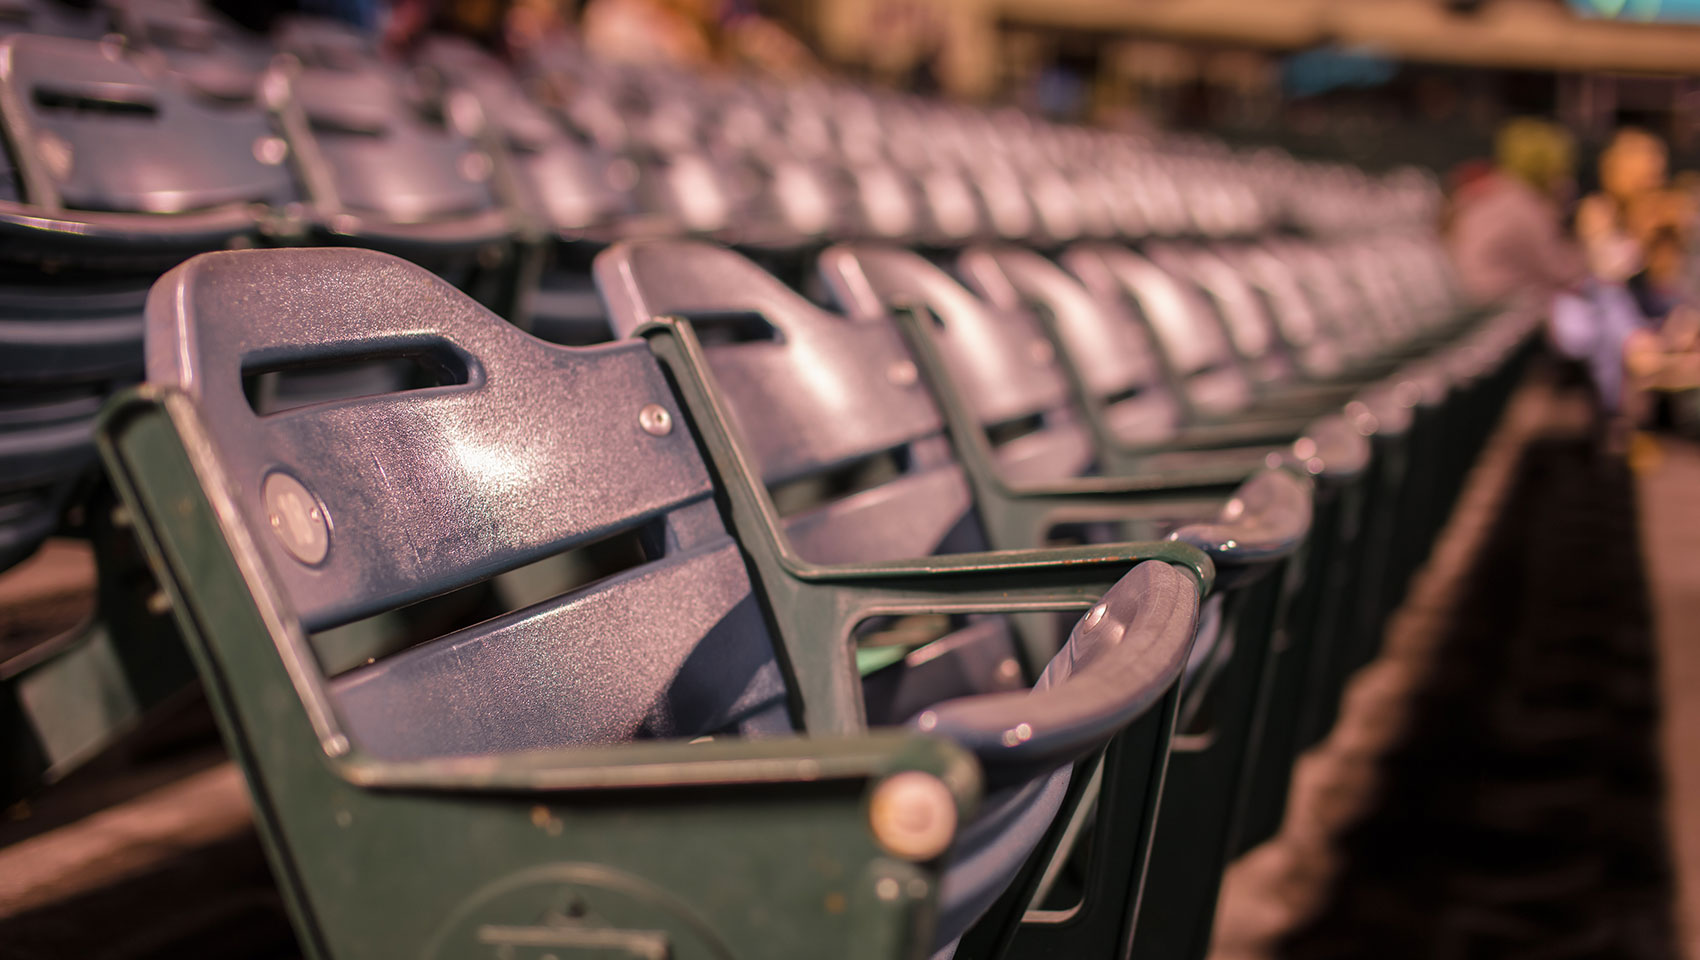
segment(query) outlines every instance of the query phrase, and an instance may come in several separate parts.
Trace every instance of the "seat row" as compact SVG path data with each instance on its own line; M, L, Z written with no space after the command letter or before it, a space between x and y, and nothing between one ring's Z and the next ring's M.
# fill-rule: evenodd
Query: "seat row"
M1184 252L1084 247L1055 260L1018 248L971 248L948 270L913 252L880 245L836 245L817 261L824 308L738 252L698 240L619 242L596 258L593 274L616 340L571 348L532 338L420 268L374 251L311 249L204 254L166 275L149 299L147 385L113 402L101 432L106 461L256 798L261 828L303 942L324 955L597 949L679 955L1203 955L1222 866L1277 824L1292 756L1323 730L1345 673L1363 660L1508 389L1532 324L1517 313L1467 317L1421 280L1431 266L1407 244L1384 244L1376 272L1394 287L1382 349L1368 354L1318 335L1350 360L1328 378L1252 374L1221 323L1214 361L1149 363L1206 347L1151 349L1164 335L1143 304L1205 296L1154 263ZM272 406L246 382L257 376L398 363L421 372L401 388ZM1196 271L1241 251L1192 250Z
M0 110L20 193L1 203L0 568L79 515L102 565L99 618L0 664L0 718L9 796L60 776L198 676L254 794L262 833L308 954L902 955L1203 955L1223 865L1279 828L1293 757L1328 731L1345 677L1368 658L1513 383L1534 318L1464 306L1430 227L1433 182L1058 125L823 83L788 87L603 64L561 44L509 66L453 40L429 40L404 64L334 23L294 20L260 39L177 0L126 0L79 40L51 3L21 4L26 33L1 39ZM107 394L146 376L106 409L103 475L90 471L90 424Z
M604 335L584 267L595 251L621 236L692 234L734 244L792 280L807 276L809 258L828 240L877 239L915 247L954 247L1000 238L1046 248L1078 239L1250 235L1270 223L1342 230L1418 221L1433 204L1433 184L1412 173L1377 180L1340 168L1299 164L1274 154L1236 155L1200 142L1155 142L820 83L788 89L746 78L703 79L600 63L562 42L509 66L453 38L427 38L410 62L381 57L372 40L336 22L291 17L266 36L250 35L187 0L113 0L94 11L29 0L6 19L0 115L12 177L0 202L0 376L10 386L1 400L0 569L26 556L86 494L89 418L100 397L140 376L140 301L157 275L196 251L305 242L370 246L425 264L518 324L565 343Z

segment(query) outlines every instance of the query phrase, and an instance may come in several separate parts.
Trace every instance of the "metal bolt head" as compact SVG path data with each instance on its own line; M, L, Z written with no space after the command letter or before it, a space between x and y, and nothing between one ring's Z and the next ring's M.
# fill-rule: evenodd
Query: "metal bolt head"
M665 436L671 433L673 425L672 418L668 410L659 404L652 403L644 406L639 412L639 423L644 431L655 436Z
M323 507L301 482L288 474L278 472L266 477L263 488L263 496L267 511L269 525L286 550L298 561L311 566L322 562L328 553L329 537L329 524Z
M474 151L463 154L458 163L458 171L462 178L470 182L480 183L489 179L492 173L493 165L491 158L486 153Z
M1082 624L1083 628L1090 629L1096 626L1104 617L1107 610L1107 604L1100 602L1091 608L1083 619Z
M608 186L616 192L625 193L636 187L640 174L638 167L631 161L623 158L612 161L604 170L604 177Z
M37 150L50 176L56 180L63 181L69 178L73 167L74 153L72 145L62 137L50 130L39 130L36 135Z
M871 798L869 816L874 837L889 854L909 860L924 861L937 857L948 848L956 833L957 813L954 798L947 786L935 776L918 771L905 771L888 778L879 784Z
M272 166L280 165L288 155L288 145L282 138L274 136L263 136L256 139L252 146L252 151L256 160L265 165Z
M261 80L259 90L259 98L268 109L279 110L288 102L290 95L290 85L288 76L281 70L274 70L268 72Z

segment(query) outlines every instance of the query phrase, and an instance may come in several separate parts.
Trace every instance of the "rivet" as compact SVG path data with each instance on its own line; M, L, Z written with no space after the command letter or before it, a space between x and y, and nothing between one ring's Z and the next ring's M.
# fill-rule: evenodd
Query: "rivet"
M252 146L252 152L257 161L265 165L274 166L281 164L288 155L288 144L282 139L275 136L263 136L256 139Z
M925 861L942 854L954 838L957 824L956 806L949 788L935 776L917 771L906 771L885 779L874 791L870 804L870 822L875 838L888 853L910 860Z
M260 100L268 109L277 110L282 108L288 101L290 94L288 77L282 71L273 71L268 73L262 78L259 88Z
M462 177L470 182L479 183L488 179L492 172L492 161L487 154L480 152L469 152L461 157L458 166L459 172Z
M644 406L639 412L639 423L644 431L655 436L664 436L670 434L672 427L672 419L668 410L658 404L652 403Z
M1083 619L1083 627L1089 629L1096 626L1103 618L1107 610L1107 605L1103 603L1099 603L1090 609Z
M350 749L350 742L344 734L338 733L332 735L323 745L328 756L339 757L348 753Z
M315 565L324 560L328 552L329 540L329 526L322 506L301 482L288 474L276 472L266 478L263 488L263 497L267 510L269 523L278 538L293 557L304 564Z
M906 360L900 360L892 363L887 370L888 381L894 385L902 387L913 386L918 380L918 371L913 362Z
M622 193L629 191L636 186L639 178L639 171L637 166L629 160L619 159L610 163L605 170L605 180L613 190Z
M40 130L36 136L37 148L44 164L53 178L62 181L68 179L73 168L74 152L72 145L62 137L50 130Z

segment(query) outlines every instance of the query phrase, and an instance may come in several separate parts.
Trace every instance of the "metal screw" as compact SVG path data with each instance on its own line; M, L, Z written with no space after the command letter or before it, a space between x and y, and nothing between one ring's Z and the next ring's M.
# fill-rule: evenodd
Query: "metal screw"
M266 74L262 79L260 85L260 98L266 107L273 110L279 110L287 103L290 95L289 77L281 70L274 70Z
M1096 626L1103 618L1107 609L1107 605L1103 603L1099 603L1090 609L1083 619L1083 626L1086 630Z
M267 509L270 526L289 553L304 564L313 565L323 561L328 552L329 526L323 509L317 500L300 481L287 474L279 472L266 477L263 487L263 496Z
M655 436L667 436L672 430L672 419L668 410L658 404L652 403L644 406L639 412L639 423L644 431Z
M49 130L40 130L36 137L38 152L49 173L54 179L62 181L69 178L73 166L74 152L72 145L62 137Z
M264 165L275 166L281 164L288 155L288 144L280 138L275 136L262 136L254 141L252 148L254 158Z
M480 183L488 179L491 175L493 166L491 159L487 154L480 152L469 152L461 157L458 166L459 172L463 179L476 183Z
M1032 729L1030 724L1023 722L1014 727L1005 730L1002 736L1002 743L1008 747L1014 747L1030 739L1032 735Z
M886 779L874 791L870 804L870 822L875 838L888 853L910 860L922 861L931 859L943 853L953 839L957 824L957 813L954 799L948 787L934 775L916 771L905 771Z

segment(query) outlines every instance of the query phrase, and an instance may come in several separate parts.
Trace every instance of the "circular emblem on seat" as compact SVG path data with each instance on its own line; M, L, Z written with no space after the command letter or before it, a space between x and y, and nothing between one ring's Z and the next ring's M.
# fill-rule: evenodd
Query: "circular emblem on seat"
M424 951L427 960L469 957L492 957L507 960L618 958L665 960L675 957L702 957L733 960L733 954L707 923L678 898L647 881L596 863L557 863L524 870L491 883L458 905Z
M274 534L293 557L305 565L315 565L326 559L329 543L329 521L323 506L300 481L286 473L274 472L265 479L262 492L267 513L267 521Z

